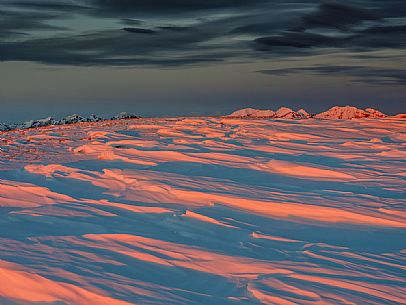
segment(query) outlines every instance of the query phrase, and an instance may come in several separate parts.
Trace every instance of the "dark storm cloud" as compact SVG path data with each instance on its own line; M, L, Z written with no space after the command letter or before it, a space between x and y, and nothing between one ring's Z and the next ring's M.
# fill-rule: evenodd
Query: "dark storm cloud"
M255 41L257 44L257 49L263 51L272 51L276 47L299 48L324 47L329 47L334 46L339 44L339 42L345 40L345 39L336 38L314 33L294 32L287 32L282 34L266 37L257 38Z
M367 9L351 5L335 2L327 2L321 4L316 12L303 16L303 24L302 26L304 29L309 28L315 28L319 27L326 28L335 28L345 30L350 26L358 24L364 21L373 20L378 20L381 18L378 12L371 9Z
M349 4L329 1L283 0L220 0L216 1L198 0L135 0L131 1L113 0L29 1L0 1L5 18L0 19L0 37L8 37L0 46L0 61L31 61L49 64L85 65L147 65L172 66L232 60L243 61L258 59L271 60L297 55L301 56L322 54L328 50L329 54L345 51L364 52L385 49L404 49L406 40L405 33L406 4L401 1L354 0ZM88 29L82 32L78 27L69 31L60 26L56 26L52 21L63 23L63 19L76 17L97 19L104 29ZM35 37L34 32L48 29L52 34Z
M127 18L123 18L121 19L121 23L122 23L126 25L140 25L144 22L142 20Z
M132 28L126 27L121 29L123 30L130 33L143 34L156 34L157 32L153 30L149 29L141 28Z
M58 18L55 14L45 13L47 12L41 13L24 12L12 11L4 11L0 10L0 38L14 37L15 36L26 35L31 32L38 30L65 30L65 28L60 26L56 26L48 24L47 21Z
M404 34L406 31L406 25L397 25L393 26L381 26L371 27L362 31L361 32L361 33L372 34Z
M387 48L402 49L406 47L406 25L396 25L392 26L373 26L364 30L354 32L356 34L351 41L354 47L361 47L375 49Z
M61 12L62 11L73 11L85 9L89 9L90 8L79 1L48 1L34 0L32 1L4 1L0 2L0 4L4 4L25 9L39 9L44 10Z
M353 26L361 23L365 21L374 21L381 20L384 13L378 10L359 7L352 5L345 4L334 2L322 2L321 4L313 6L312 11L304 10L300 10L292 8L291 11L270 20L269 19L264 21L246 25L242 25L232 31L236 33L264 33L280 29L292 31L303 31L318 28L327 28L343 30L348 30Z
M210 45L203 45L210 39L216 37L217 32L213 30L202 31L198 29L193 29L185 31L170 31L166 30L154 31L142 28L126 28L124 29L101 31L95 33L60 37L33 39L22 41L3 43L1 47L1 60L13 60L34 61L49 64L87 65L115 65L119 66L136 65L150 65L171 66L195 64L205 62L217 62L231 56L232 52L224 50L222 46ZM204 52L200 49L204 46Z
M302 53L304 49L317 49L319 53L321 48L339 48L366 52L386 48L393 48L397 49L406 47L406 31L400 30L403 26L393 27L388 28L378 27L360 31L354 31L345 35L328 35L306 32L286 32L276 35L259 38L255 39L255 49L266 52L273 53L287 52L294 53ZM310 55L313 52L318 53L315 51L310 51Z
M154 27L151 21L138 21L138 19L118 19L118 24L123 22L141 24L149 23L150 27L128 27L82 33L78 34L73 33L61 35L55 35L51 37L2 42L0 46L0 60L7 61L33 61L47 64L78 65L82 66L99 65L115 65L119 66L136 65L157 65L170 67L184 65L195 65L200 63L217 62L230 58L237 58L244 52L243 43L233 43L232 50L222 42L213 44L212 41L225 35L229 29L229 24L224 29L220 26L224 23L235 22L233 16L219 21L211 21L195 20L193 25L189 26L179 25L171 25L177 21L175 18L169 25L158 25Z
M304 49L311 49L305 52L312 54L318 54L322 48L338 48L349 49L360 51L370 51L383 48L404 48L406 39L405 25L392 25L383 17L387 14L386 10L371 8L363 8L355 6L331 2L320 4L316 11L308 13L302 16L301 21L298 25L288 28L273 35L264 37L256 38L254 48L258 50L270 53L305 54ZM370 22L365 29L361 26L364 22Z
M28 1L9 0L4 2L16 6L25 8L57 10L65 9L72 10L85 14L104 17L115 17L132 16L140 14L152 16L162 15L197 14L202 11L207 10L214 11L224 9L244 9L256 6L260 4L265 4L271 2L266 0L218 0L214 1L200 0L72 0L68 1L60 0L55 1L47 0L36 0Z
M372 83L382 85L406 85L406 71L399 69L377 68L362 66L331 66L326 65L322 66L302 67L279 69L273 69L256 71L260 73L278 76L286 76L300 73L304 73L328 76L346 76L352 77L354 82L365 82L370 84Z
M192 28L191 27L179 26L159 26L158 28L162 30L175 31L175 32L178 31L185 31L192 30Z
M146 0L134 0L130 1L126 0L91 0L90 3L99 9L111 13L113 12L118 13L126 13L144 11L151 11L155 13L166 12L181 12L199 10L215 9L226 8L245 7L254 5L258 3L264 3L270 1L262 0L218 0L214 1L200 0Z

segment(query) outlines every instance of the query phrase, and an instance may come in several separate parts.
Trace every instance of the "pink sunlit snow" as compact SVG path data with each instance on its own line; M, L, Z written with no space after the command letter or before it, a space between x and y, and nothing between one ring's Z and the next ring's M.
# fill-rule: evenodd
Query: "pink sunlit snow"
M405 199L406 120L400 116L388 117L374 109L361 110L353 107L336 107L313 117L304 110L295 111L284 107L276 111L247 109L235 112L229 117L205 118L129 119L48 126L0 133L0 305L191 305L274 304L278 305L371 304L405 304L406 294L405 264L406 218ZM255 117L270 117L279 119L255 119Z

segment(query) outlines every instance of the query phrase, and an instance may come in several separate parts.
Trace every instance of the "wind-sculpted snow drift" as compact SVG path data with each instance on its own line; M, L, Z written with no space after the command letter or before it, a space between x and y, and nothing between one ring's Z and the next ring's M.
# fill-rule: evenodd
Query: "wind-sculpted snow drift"
M49 126L0 133L0 305L116 305L145 304L179 305L278 304L282 305L363 304L406 304L406 218L405 199L406 121L399 117L370 120L285 120L216 118L130 119Z

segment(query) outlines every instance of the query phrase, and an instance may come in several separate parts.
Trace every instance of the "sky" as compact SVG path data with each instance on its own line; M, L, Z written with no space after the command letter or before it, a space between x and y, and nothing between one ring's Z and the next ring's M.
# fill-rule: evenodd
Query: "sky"
M390 114L406 112L406 0L307 1L303 0L78 0L0 0L0 121L9 122L52 116L58 118L72 113L109 115L124 111L144 116L209 115L227 114L237 109L248 107L274 110L283 105L297 109L303 108L312 113L323 111L335 105L353 105L361 108L374 107Z

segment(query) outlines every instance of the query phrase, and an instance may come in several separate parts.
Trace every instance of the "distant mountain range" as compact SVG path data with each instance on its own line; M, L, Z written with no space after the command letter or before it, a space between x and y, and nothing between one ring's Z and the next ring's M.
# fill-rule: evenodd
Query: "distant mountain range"
M277 111L269 110L263 110L248 108L238 110L227 116L227 117L246 118L263 118L286 119L307 119L312 118L319 119L336 120L341 119L346 120L351 119L366 118L373 119L389 117L406 118L406 114L400 114L393 116L389 116L376 109L371 108L361 109L351 106L335 106L324 112L316 114L310 114L303 109L296 111L286 107L280 107Z
M107 120L117 120L124 119L139 118L138 116L126 113L127 112L122 112L108 119L103 118L95 115L91 115L88 117L83 117L77 114L70 115L63 118L59 120L57 120L51 117L36 120L32 120L21 123L13 124L8 124L0 123L0 131L6 131L22 129L26 129L46 126L55 125L64 125L77 123L84 122L97 122Z
M315 118L313 119L337 120L341 119L344 120L365 118L374 119L390 117L395 118L406 118L406 114L399 114L392 116L387 115L378 110L371 108L361 109L351 106L335 106L324 112L317 114L311 114L303 109L296 111L286 107L280 107L277 111L269 110L263 110L248 108L238 110L224 117L235 118L261 118L284 119L297 119L295 120ZM85 122L96 122L108 120L115 120L137 118L141 117L134 115L124 112L123 112L107 119L95 115L91 115L88 117L83 117L77 114L70 115L58 120L51 117L14 124L10 124L0 123L0 132L5 131L26 129L54 125L64 125Z

